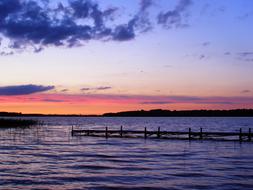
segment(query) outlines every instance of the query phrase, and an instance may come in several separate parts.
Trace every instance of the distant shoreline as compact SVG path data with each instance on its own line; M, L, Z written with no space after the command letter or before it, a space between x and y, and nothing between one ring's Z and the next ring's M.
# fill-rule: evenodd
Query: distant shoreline
M145 110L130 111L111 113L105 113L101 115L93 115L71 114L26 114L14 112L0 112L0 116L3 117L253 117L253 109L244 109L222 110L183 110L173 111L169 110L156 109L154 110L145 111Z

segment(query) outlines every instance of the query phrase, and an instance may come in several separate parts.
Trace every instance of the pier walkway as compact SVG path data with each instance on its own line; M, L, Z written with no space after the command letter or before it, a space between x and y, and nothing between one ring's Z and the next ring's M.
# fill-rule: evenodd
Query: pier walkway
M72 127L71 131L71 135L74 136L89 136L93 137L116 138L146 138L144 139L151 138L169 139L188 140L209 140L232 141L238 141L243 142L245 141L250 142L252 141L253 133L251 132L251 128L249 128L247 132L243 132L241 128L238 131L240 132L208 132L204 131L201 127L199 131L193 131L189 127L188 131L184 132L178 131L162 131L159 126L157 130L147 130L146 126L143 130L123 130L123 129L122 125L119 130L110 130L107 126L103 129L98 130L94 129L95 130L87 129L74 129L74 127Z

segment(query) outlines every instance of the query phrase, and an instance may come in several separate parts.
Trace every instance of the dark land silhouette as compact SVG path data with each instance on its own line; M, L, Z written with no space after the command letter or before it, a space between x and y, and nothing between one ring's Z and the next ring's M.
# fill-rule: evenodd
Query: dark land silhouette
M253 109L246 109L226 110L188 110L174 111L157 109L156 110L144 111L146 110L134 111L130 111L114 113L107 113L103 114L103 116L108 117L113 117L117 116L124 117L252 117L253 115Z
M0 112L0 116L5 117L83 117L81 116L86 117L98 117L101 115L90 115L74 114L44 114L32 113L26 114L19 112Z
M25 114L13 112L0 112L0 116L13 117L21 117L25 116L34 117L253 117L253 109L244 109L222 110L178 110L180 111L175 110L173 111L169 110L155 109L156 110L151 110L147 111L143 110L132 111L128 111L113 113L105 113L101 115L92 115L70 114Z

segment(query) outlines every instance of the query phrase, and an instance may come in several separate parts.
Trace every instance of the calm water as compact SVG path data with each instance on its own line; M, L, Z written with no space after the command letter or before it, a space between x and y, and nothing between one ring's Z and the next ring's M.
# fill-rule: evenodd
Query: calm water
M245 130L253 126L253 118L38 118L44 121L47 125L24 130L12 129L0 129L0 189L169 189L173 190L202 189L225 189L230 190L235 189L253 189L253 143L224 142L200 141L187 141L148 139L108 139L92 137L70 137L71 124L86 128L102 128L106 126L117 129L121 124L127 129L141 129L145 126L149 129L157 129L158 125L163 130L181 130L186 131L188 127L198 131L200 127L207 131L236 131L241 127Z

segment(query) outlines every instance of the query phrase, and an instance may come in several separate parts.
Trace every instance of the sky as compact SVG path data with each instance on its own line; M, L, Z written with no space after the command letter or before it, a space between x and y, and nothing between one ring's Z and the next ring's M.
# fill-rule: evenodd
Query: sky
M98 114L131 110L167 109L172 110L212 109L230 109L253 108L253 40L251 36L253 32L253 0L247 0L103 0L0 0L0 111L29 113L60 114Z

